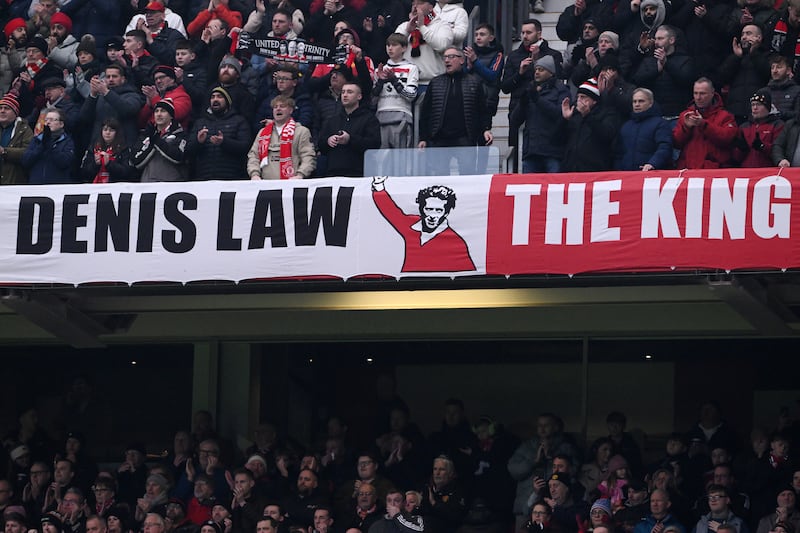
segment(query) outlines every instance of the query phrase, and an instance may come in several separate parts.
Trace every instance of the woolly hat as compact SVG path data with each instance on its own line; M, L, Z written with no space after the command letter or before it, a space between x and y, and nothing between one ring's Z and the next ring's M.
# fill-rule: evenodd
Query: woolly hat
M206 526L211 527L214 529L215 533L223 533L222 529L219 524L218 524L212 520L207 520L200 525L200 530L202 530L202 528Z
M160 73L163 74L175 80L177 79L174 68L170 66L166 65L160 65L155 68L153 75Z
M554 472L547 481L551 481L555 480L567 486L568 488L571 487L571 479L568 473L564 473Z
M34 48L38 49L46 56L48 53L48 44L46 40L40 36L36 35L34 38L30 39L26 45L26 49Z
M154 106L154 110L160 108L165 109L174 119L175 115L175 110L173 100L170 98L164 98L157 102ZM152 478L156 477L161 478L160 481L155 481L161 484L165 489L167 484L167 483L165 478L159 474L156 474L147 478L149 482L151 477Z
M235 57L231 55L226 55L221 61L219 65L220 70L224 66L228 65L231 66L241 75L241 71L242 67L241 62Z
M593 503L591 507L591 511L594 511L595 509L599 509L606 513L610 517L612 514L610 500L605 498L602 498L597 500Z
M760 89L750 98L750 102L752 103L756 102L764 105L767 109L771 109L772 105L772 95L768 89L764 88L765 89Z
M67 15L61 12L56 12L51 16L50 23L51 28L55 24L60 24L66 28L68 34L71 34L73 25L71 18Z
M262 456L258 454L253 454L255 455L250 456L246 462L245 464L248 464L252 462L257 462L261 463L264 467L268 467L266 461L263 456Z
M14 18L7 23L4 28L4 32L6 39L9 39L14 31L19 28L26 28L26 21L22 18Z
M599 58L598 64L600 71L607 69L612 69L620 72L620 65L619 60L617 54L610 50L605 53L605 55Z
M232 98L228 91L223 88L224 87L218 86L213 89L212 89L211 93L218 93L222 95L225 99L227 102L229 109L232 105Z
M91 34L85 34L81 39L76 50L76 56L81 52L85 52L90 54L94 57L97 58L96 42L94 38Z
M612 31L603 31L599 36L599 38L606 38L611 41L612 45L615 50L619 49L619 35Z
M19 103L15 95L11 93L6 93L0 100L0 105L4 105L9 107L14 111L15 115L19 116L20 108ZM23 448L27 450L27 446L22 445L12 450L10 454L13 460L16 452L19 448ZM18 457L23 454L19 454Z
M27 454L30 454L30 450L25 444L20 444L11 450L10 454L10 458L14 461ZM7 105L13 109L18 116L19 114L19 104L16 98L13 94L7 93L1 101L0 99L0 104L4 104ZM9 97L13 99L8 101L5 99Z
M580 85L577 91L578 94L583 94L592 98L597 102L600 98L600 93L597 82L596 78L590 78Z
M540 58L535 62L534 67L540 67L555 75L556 73L556 68L555 63L552 56L548 55L544 55L544 56Z
M61 519L57 513L53 512L49 512L41 517L40 521L42 526L46 524L51 524L55 526L59 531L63 529L63 523Z

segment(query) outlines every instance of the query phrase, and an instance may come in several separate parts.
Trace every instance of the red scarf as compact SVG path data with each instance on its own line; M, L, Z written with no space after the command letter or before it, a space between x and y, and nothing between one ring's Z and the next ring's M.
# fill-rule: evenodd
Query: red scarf
M788 26L785 20L779 19L775 25L773 32L773 36L771 45L773 50L781 50L783 47L787 37L788 31ZM800 37L799 35L794 47L794 58L793 71L797 71L798 67L800 67Z
M156 31L151 31L151 38L155 39L159 34L164 27L165 27L165 23L163 21L157 29L156 27Z
M26 62L26 67L27 71L31 78L35 78L36 74L47 64L48 60L47 57L39 60L31 62Z
M422 36L420 31L417 27L410 35L410 42L412 47L411 56L414 57L419 57L421 53L419 49L422 43L426 43ZM436 15L434 11L432 11L425 17L424 24L426 26L434 19Z
M289 179L295 175L292 158L292 146L296 125L295 119L290 118L283 128L280 134L280 152L279 169L280 179ZM261 162L261 166L268 164L270 139L273 131L274 122L269 122L259 133L258 139L259 157Z
M93 181L93 183L108 183L109 181L110 174L107 169L105 160L102 156L100 159L100 168ZM105 150L109 156L109 161L115 160L115 157L113 155L113 147L109 146ZM97 144L94 149L94 154L98 154L104 150Z

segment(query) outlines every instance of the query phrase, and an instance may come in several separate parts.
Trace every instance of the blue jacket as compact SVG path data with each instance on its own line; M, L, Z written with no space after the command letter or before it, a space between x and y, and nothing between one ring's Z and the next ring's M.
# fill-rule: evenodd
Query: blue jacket
M650 533L657 522L651 514L648 514L648 516L642 519L634 528L634 533ZM683 533L685 533L685 529L682 524L677 521L671 514L668 514L661 522L664 524L665 528L669 526L676 526Z
M672 143L672 130L668 121L663 119L659 105L655 103L648 110L638 113L632 113L630 119L623 124L617 142L615 153L615 169L620 170L637 171L645 164L649 164L658 170L670 168L673 148Z
M23 155L22 163L29 173L29 184L59 184L72 183L76 181L71 176L71 170L75 156L75 149L73 141L70 135L63 132L58 138L53 138L43 141L43 133L35 136Z

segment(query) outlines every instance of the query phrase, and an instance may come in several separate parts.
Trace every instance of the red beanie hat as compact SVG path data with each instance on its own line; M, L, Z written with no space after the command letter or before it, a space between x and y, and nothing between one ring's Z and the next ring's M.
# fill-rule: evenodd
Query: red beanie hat
M66 28L68 34L72 34L72 22L71 18L67 15L61 12L57 12L52 15L50 23L51 27L55 24L60 24Z
M25 19L21 18L14 18L7 23L4 28L4 32L6 39L9 39L15 30L21 27L26 27Z

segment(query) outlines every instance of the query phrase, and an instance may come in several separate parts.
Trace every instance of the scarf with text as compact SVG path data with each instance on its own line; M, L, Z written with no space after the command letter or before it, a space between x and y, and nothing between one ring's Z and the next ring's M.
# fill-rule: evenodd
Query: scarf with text
M280 179L289 179L295 175L295 171L292 160L292 146L296 125L295 119L290 118L280 133L280 152L279 169ZM261 166L268 164L270 139L273 131L274 122L270 122L260 131L258 139L259 158L261 162Z
M419 47L425 42L419 29L417 27L410 35L410 42L412 47L411 56L414 57L419 57L421 52ZM431 11L424 19L424 25L427 26L436 16L435 12Z
M782 53L781 51L785 43L789 29L786 21L782 18L777 21L774 30L771 46L772 50ZM792 71L797 73L797 70L800 65L800 35L797 36L793 52L794 62Z

